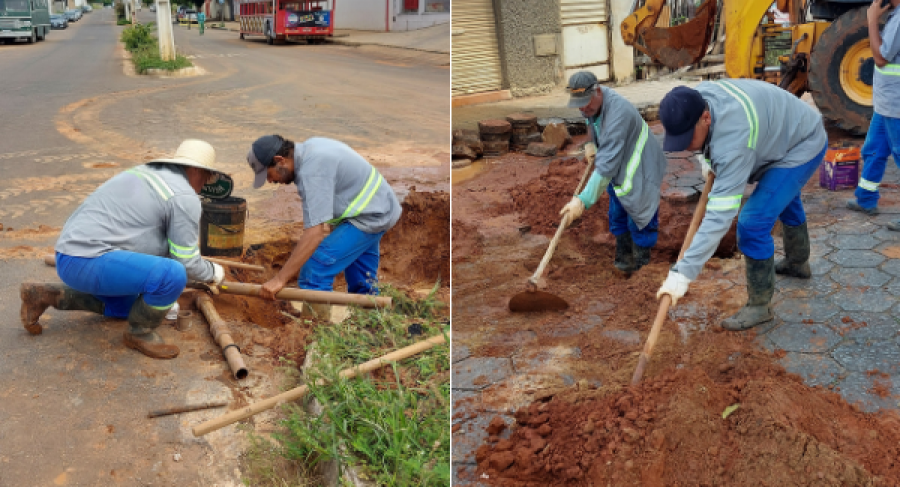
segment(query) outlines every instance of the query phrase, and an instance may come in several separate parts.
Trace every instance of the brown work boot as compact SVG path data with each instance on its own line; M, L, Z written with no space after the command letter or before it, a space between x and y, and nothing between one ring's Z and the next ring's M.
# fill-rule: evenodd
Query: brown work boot
M77 291L62 284L54 283L23 283L20 287L20 295L22 302L20 317L25 329L32 335L38 335L42 333L42 327L39 323L39 319L47 308L52 307L61 310L77 310L90 311L102 315L104 311L104 303L97 298L89 294Z
M129 329L124 333L124 344L128 347L139 351L149 357L160 359L171 359L177 357L180 351L177 346L166 343L155 331L165 318L170 306L162 309L148 305L141 296L134 303L129 313L128 318Z
M171 359L179 356L180 350L176 345L168 344L154 331L145 334L137 335L131 333L127 330L124 334L124 344L129 348L139 351L149 357L159 359Z

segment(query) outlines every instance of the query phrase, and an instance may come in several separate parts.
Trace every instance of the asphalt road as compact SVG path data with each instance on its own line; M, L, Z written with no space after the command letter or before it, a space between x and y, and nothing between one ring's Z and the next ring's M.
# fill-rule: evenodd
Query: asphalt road
M153 485L208 486L241 485L238 458L246 435L232 427L195 440L188 428L220 412L202 412L147 420L147 410L196 401L231 399L239 392L250 398L272 390L271 369L258 368L241 384L229 383L220 355L203 329L183 334L165 326L162 334L182 347L182 356L172 361L155 361L124 348L120 339L125 323L80 313L48 312L43 336L29 337L18 320L18 285L25 280L58 281L52 268L45 267L38 258L50 251L66 218L89 193L118 171L173 152L183 138L201 138L216 146L218 161L236 177L236 195L247 198L252 216L248 236L290 221L297 213L270 210L298 203L289 188L250 190L252 176L243 159L251 141L262 134L277 133L298 140L320 135L344 140L371 160L402 195L411 185L421 189L449 189L450 100L449 56L390 48L298 45L267 46L263 40L239 40L237 33L210 29L201 37L196 29L176 28L176 47L206 73L189 79L128 76L111 10L97 10L38 44L0 44L0 168L0 225L0 463L0 487L39 486ZM149 22L155 15L144 10L139 19Z

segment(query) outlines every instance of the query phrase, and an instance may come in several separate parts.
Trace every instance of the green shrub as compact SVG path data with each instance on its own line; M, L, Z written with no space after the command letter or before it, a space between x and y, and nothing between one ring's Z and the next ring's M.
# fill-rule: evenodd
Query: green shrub
M182 55L176 55L176 59L171 61L164 61L160 58L159 49L154 38L154 44L144 46L132 52L132 60L136 70L139 74L143 74L150 69L175 70L192 66L192 63Z
M157 44L156 38L152 36L153 22L146 24L137 23L130 27L123 30L121 36L121 40L125 45L126 49L133 52L145 46L152 46Z

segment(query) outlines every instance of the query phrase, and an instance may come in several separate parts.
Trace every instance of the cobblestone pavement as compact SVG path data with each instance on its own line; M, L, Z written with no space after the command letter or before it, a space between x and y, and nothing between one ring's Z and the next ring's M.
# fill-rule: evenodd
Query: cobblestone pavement
M822 386L839 393L849 402L868 412L899 408L900 385L891 385L889 391L874 392L888 384L900 384L900 263L900 232L889 231L885 225L900 218L900 170L890 163L882 185L881 215L869 216L848 210L845 202L853 196L850 190L832 192L821 188L806 189L802 197L810 229L812 279L807 280L778 276L773 304L776 320L756 330L760 348L779 353L779 361L788 371L800 375L810 386ZM486 439L484 429L493 416L498 415L513 424L512 412L521 402L500 407L493 403L487 408L482 398L497 397L492 391L520 388L524 375L533 373L535 364L517 358L522 352L508 358L472 356L465 337L457 334L452 358L454 371L453 400L453 432L454 485L479 485L470 481L475 470L474 451ZM671 157L662 197L696 200L703 185L697 167L686 158ZM705 311L691 306L670 309L669 321L699 321ZM742 271L729 281L721 281L726 287L745 285ZM560 375L561 384L574 384L580 377L563 371ZM634 331L635 336L619 338L633 341L637 350L644 339ZM776 255L783 255L781 238L776 236ZM555 360L547 360L543 367L555 367ZM495 338L507 342L516 337ZM473 410L487 411L479 416Z

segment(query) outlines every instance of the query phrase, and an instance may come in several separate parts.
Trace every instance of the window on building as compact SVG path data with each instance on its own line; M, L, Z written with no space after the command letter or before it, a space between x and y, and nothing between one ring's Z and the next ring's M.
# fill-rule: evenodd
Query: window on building
M411 13L419 13L419 0L402 0L402 13L408 14Z
M450 13L450 0L425 0L425 7L424 11L427 13Z

